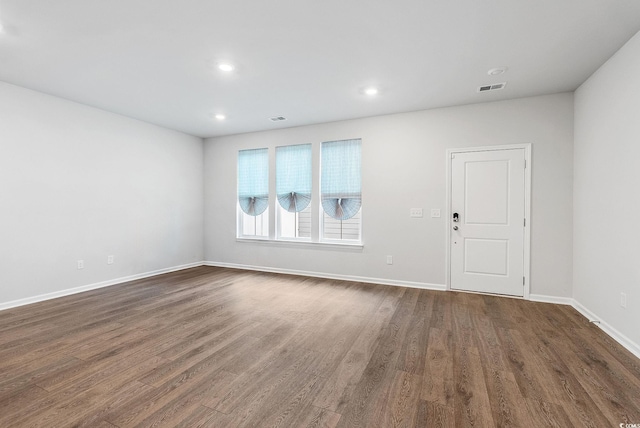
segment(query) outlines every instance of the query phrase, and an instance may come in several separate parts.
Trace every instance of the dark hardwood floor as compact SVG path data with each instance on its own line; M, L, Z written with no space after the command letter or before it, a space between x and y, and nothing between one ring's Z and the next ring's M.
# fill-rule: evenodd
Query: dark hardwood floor
M203 267L146 279L0 312L0 426L5 427L152 427L236 427L490 427L497 426L618 427L622 423L640 423L640 361L570 307L481 295L423 290Z

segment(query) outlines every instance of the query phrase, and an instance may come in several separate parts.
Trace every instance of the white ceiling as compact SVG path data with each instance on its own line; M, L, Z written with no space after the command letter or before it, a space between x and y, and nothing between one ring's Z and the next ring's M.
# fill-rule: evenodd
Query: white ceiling
M253 0L0 0L0 80L202 137L209 137L362 117L574 90L640 29L640 0ZM489 93L477 93L478 85L508 81L505 89ZM232 61L238 69L228 75L216 69L219 61ZM381 88L377 97L367 97L361 91L370 84ZM506 65L510 69L501 76L488 76L488 69ZM282 114L288 121L273 123L268 118ZM214 112L227 114L225 122L212 119Z

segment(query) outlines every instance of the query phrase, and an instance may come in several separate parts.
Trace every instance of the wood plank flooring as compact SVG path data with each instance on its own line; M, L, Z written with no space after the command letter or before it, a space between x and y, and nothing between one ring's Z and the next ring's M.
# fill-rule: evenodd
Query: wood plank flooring
M482 295L433 291L204 267L199 267L0 312L0 427L421 427L618 427L621 423L640 424L640 361L570 307Z

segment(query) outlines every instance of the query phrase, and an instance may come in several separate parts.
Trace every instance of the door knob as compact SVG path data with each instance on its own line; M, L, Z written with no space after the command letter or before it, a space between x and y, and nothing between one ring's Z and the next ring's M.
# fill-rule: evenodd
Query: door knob
M453 230L458 230L458 226L456 225L457 226L453 226Z

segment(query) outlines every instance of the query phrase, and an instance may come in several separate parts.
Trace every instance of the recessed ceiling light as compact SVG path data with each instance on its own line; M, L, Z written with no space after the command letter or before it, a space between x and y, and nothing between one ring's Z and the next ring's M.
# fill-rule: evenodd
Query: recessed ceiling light
M364 92L365 94L371 96L377 95L379 91L378 90L377 88L373 87L369 87L364 90Z
M506 72L508 68L506 67L496 67L498 68L493 68L489 70L488 70L487 74L493 76L502 74Z
M215 119L220 120L225 120L226 118L227 117L223 114L215 114Z
M220 63L218 66L218 67L221 71L230 72L234 70L235 69L234 65L233 65L229 63Z

